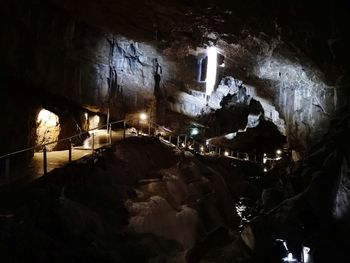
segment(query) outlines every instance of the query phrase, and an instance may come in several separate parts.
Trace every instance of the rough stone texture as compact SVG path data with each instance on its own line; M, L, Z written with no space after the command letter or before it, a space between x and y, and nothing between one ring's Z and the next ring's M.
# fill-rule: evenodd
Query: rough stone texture
M136 0L117 3L110 0L85 2L81 1L28 1L14 0L3 4L1 30L4 36L0 41L2 61L0 66L12 75L26 79L29 83L57 95L61 95L87 107L93 106L104 112L110 105L112 115L117 118L124 117L124 112L157 107L156 117L165 120L164 112L166 108L194 117L202 113L203 99L199 100L204 91L204 85L196 82L196 56L200 55L207 45L215 44L225 57L225 67L218 70L218 81L230 75L256 89L256 95L267 112L274 112L274 106L285 123L287 136L293 148L303 150L322 134L334 110L343 104L343 86L348 84L346 74L348 67L347 60L341 56L348 39L343 37L346 17L340 2L329 6L320 3L310 10L316 9L316 16L308 16L309 4L298 5L293 2L284 6L273 1L193 2L171 0L164 4L157 0L146 2ZM333 13L327 16L330 7Z
M41 145L57 141L59 137L60 133L61 130L59 121L59 117L53 113L49 112L45 110L43 111L43 110L39 112L39 113L37 121L36 136L36 145ZM52 150L56 147L57 143L52 143L54 144L48 144L46 147L48 151ZM42 111L47 116L43 116Z

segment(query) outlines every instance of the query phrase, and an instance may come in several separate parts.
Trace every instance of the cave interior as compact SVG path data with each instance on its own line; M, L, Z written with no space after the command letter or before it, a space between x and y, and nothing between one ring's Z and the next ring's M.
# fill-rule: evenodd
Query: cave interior
M3 0L0 11L0 121L0 262L147 262L151 263L278 262L312 263L325 262L350 262L347 252L350 247L350 167L349 38L350 3L345 0L304 1L246 0L147 0L88 0Z

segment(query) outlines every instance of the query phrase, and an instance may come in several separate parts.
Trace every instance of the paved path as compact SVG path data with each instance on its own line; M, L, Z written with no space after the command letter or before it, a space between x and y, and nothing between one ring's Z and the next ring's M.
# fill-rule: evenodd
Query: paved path
M16 165L11 162L10 178L5 178L4 175L0 176L0 185L6 184L10 181L16 180L15 181L19 180L22 182L28 182L33 180L42 176L44 171L43 166L43 152L34 153L34 155L31 162L26 166L22 164ZM56 168L62 167L68 164L69 160L69 150L63 150L61 151L55 151L47 152L47 172L49 172ZM90 132L90 137L84 140L83 145L73 147L72 152L72 161L75 161L92 154L92 132ZM108 140L108 136L106 130L97 130L93 131L94 135L94 148L95 150L105 146L109 144ZM123 138L123 130L118 131L112 131L112 142L115 142ZM130 134L126 134L126 137L135 136Z
M62 167L69 162L69 150L63 150L61 151L55 151L47 152L47 172L49 172L56 168ZM72 161L75 161L92 154L92 132L90 137L84 140L83 145L73 147L72 152ZM94 134L94 148L95 150L103 147L109 144L108 140L108 136L106 130L97 130L93 132ZM43 172L43 153L38 152L34 154L33 161L33 171L34 169L33 179L42 176ZM115 142L123 138L123 131L112 131L112 142Z

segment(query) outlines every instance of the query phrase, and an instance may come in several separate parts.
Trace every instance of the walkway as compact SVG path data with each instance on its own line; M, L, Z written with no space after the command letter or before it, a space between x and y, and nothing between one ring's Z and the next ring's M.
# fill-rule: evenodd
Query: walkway
M27 182L38 178L42 176L44 172L44 158L42 152L35 152L31 162L27 166L23 165L17 166L11 166L10 174L10 178L6 178L2 175L0 178L0 185L7 184L8 181L19 180ZM76 161L92 154L92 149L93 139L92 132L94 135L94 150L101 148L110 144L106 129L90 131L90 137L84 140L81 146L77 146L72 148L72 161ZM69 150L62 150L60 151L55 151L47 152L47 173L57 168L63 167L69 163ZM111 143L121 140L123 137L123 130L117 131L111 131ZM132 136L131 134L126 134L126 138Z

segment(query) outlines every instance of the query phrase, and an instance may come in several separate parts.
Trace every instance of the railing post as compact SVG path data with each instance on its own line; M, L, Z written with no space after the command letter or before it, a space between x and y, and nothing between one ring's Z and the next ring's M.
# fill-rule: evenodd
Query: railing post
M112 124L109 124L109 144L112 144Z
M187 135L185 135L184 144L185 144L185 148L187 148Z
M137 137L139 137L140 129L140 122L138 118L137 131Z
M5 170L6 182L9 182L10 176L10 159L9 157L5 159Z
M43 172L45 176L47 173L47 149L45 145L43 148Z
M180 136L177 136L177 147L181 146L180 145Z
M72 142L70 138L69 140L69 164L73 163L72 162Z
M124 119L123 124L123 139L127 138L126 137L126 122Z
M92 154L94 154L94 147L95 135L96 134L92 133L92 144L91 148L92 150Z
M107 136L109 133L109 129L108 131L109 127L110 115L109 109L108 107L107 116L107 127L106 125L107 132Z
M169 135L169 143L171 143L171 135Z

